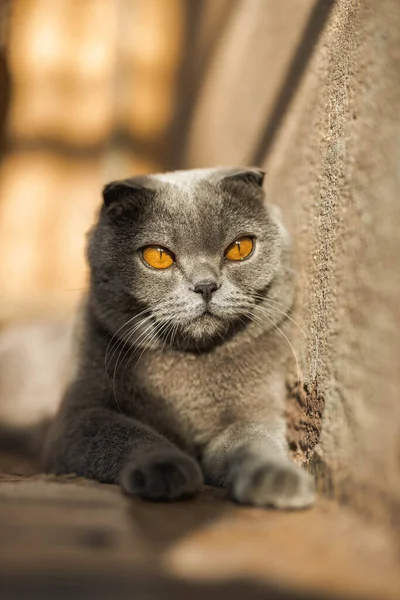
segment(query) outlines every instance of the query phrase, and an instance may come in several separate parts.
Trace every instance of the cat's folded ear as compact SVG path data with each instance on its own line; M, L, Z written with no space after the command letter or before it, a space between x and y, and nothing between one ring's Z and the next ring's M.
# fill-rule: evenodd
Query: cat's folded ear
M103 187L103 202L105 211L109 214L116 217L134 209L139 207L141 203L155 193L148 187L147 177L138 177L128 179L110 182Z
M136 197L142 196L146 188L144 180L146 178L132 178L124 180L113 181L105 185L103 189L103 198L104 204L107 208L111 207L114 203L119 203L125 200L133 199Z
M262 187L265 175L264 171L258 168L253 168L222 168L217 171L220 180L231 182L240 182L249 185L258 187Z

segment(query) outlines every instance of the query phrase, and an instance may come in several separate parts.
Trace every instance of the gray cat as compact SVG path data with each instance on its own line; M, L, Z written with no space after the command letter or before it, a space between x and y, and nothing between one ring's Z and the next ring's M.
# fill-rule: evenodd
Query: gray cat
M184 171L133 178L108 184L103 191L104 201L99 220L89 236L88 257L91 270L90 290L79 320L79 351L75 373L47 438L44 455L46 471L60 474L73 473L104 482L120 483L125 491L148 499L176 499L194 494L204 482L228 488L231 498L241 503L282 508L301 508L313 504L315 494L313 478L287 458L284 416L285 378L288 344L279 330L292 306L294 285L290 267L287 235L273 209L264 207L263 173L256 169L225 168Z

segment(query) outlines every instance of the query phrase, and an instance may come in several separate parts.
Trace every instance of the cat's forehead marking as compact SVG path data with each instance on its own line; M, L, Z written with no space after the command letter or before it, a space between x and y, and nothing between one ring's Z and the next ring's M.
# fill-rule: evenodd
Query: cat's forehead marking
M205 169L182 170L157 174L151 177L156 183L156 187L161 186L163 200L172 210L177 211L182 215L183 211L191 218L204 216L204 212L202 208L203 203L199 202L202 197L207 204L208 208L211 208L209 204L209 184L216 183L219 179L219 169L213 168L203 168Z
M160 182L169 183L186 190L192 188L201 181L204 180L210 181L215 177L219 169L215 168L201 168L203 169L183 170L174 171L153 175L153 177Z

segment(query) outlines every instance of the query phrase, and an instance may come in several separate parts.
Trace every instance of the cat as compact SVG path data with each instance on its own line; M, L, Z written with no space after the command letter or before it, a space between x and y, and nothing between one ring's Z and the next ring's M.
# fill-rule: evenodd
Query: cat
M281 508L304 508L314 503L315 489L313 477L288 458L284 415L285 371L288 355L287 341L280 331L293 304L294 288L288 236L274 209L264 203L263 172L254 168L220 168L191 170L135 177L105 185L99 219L89 234L87 255L91 274L89 294L81 307L77 340L78 356L75 371L43 448L45 471L57 474L73 473L103 482L119 483L126 493L152 500L174 500L195 494L203 483L227 487L230 497L238 503Z

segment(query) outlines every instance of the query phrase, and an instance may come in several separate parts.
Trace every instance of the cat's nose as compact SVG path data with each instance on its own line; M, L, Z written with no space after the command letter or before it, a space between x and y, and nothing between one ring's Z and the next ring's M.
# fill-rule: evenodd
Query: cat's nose
M207 303L211 299L212 293L218 289L218 284L214 281L203 281L195 285L194 290L197 293L201 293L203 297L203 298Z

